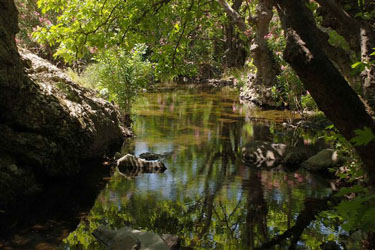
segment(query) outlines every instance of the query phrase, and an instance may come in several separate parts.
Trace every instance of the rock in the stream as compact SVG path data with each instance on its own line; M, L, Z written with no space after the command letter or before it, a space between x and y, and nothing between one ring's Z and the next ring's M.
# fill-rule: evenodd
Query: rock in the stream
M134 249L147 250L168 250L170 249L165 241L156 233L136 230L129 227L125 227L117 230L111 230L103 226L101 226L92 233L96 238L110 250L130 250Z
M288 151L282 161L282 164L291 169L295 169L299 168L302 162L306 160L313 155L312 151L307 149L308 148L300 147L290 147L289 146Z
M262 167L268 167L266 168L274 167L280 164L288 148L288 146L284 144L275 143L260 141L253 141L243 147L242 152L242 156L245 163L251 166Z
M302 163L302 167L312 172L328 172L328 168L334 167L338 165L342 160L338 155L337 151L336 151L332 149L324 149L315 155L311 157Z
M271 107L278 107L281 105L277 105L273 97L272 96L272 87L266 87L265 85L261 84L260 85L258 81L256 81L256 74L248 74L247 86L243 88L241 88L240 96L240 100L246 103L250 106Z
M160 154L153 153L147 152L146 152L141 154L140 153L139 157L146 160L158 160L163 156Z
M242 156L245 164L254 167L261 167L270 168L277 167L281 165L291 170L295 170L302 166L300 164L316 154L320 150L320 146L312 145L298 145L294 147L285 144L262 141L252 141L244 146L242 150Z
M147 152L140 154L139 157L146 160L160 160L161 158L165 158L171 155L173 153L171 152L165 152L162 154L153 153L149 152Z
M162 171L166 169L165 165L161 162L153 161L149 161L142 159L130 154L126 154L126 155L117 160L117 166L121 172L121 169L141 169L145 172Z

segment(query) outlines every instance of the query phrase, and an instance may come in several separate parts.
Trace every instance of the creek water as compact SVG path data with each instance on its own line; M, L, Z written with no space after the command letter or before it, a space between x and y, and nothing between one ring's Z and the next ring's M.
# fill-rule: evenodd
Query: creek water
M295 225L298 215L305 209L304 202L309 199L318 199L328 196L331 192L328 182L303 171L289 172L274 170L264 170L246 166L241 162L241 147L252 140L274 141L292 144L301 141L314 140L306 135L288 131L280 124L297 117L288 111L263 111L247 107L239 103L237 92L180 89L161 93L145 93L139 97L133 107L134 119L133 127L136 137L123 148L121 153L131 153L137 156L145 152L167 154L162 160L168 169L163 173L132 173L125 177L116 172L97 198L87 217L79 225L62 243L61 249L105 249L90 233L101 224L115 229L127 226L138 229L177 235L181 238L181 245L187 249L252 249L258 247ZM298 242L297 249L317 249L322 242L337 239L339 233L317 221L312 223L305 229ZM281 249L290 243L286 241L281 245Z

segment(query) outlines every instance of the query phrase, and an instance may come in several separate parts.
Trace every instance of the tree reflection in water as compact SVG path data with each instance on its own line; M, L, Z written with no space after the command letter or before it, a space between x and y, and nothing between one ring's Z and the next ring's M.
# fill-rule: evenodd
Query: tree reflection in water
M245 167L240 160L241 147L250 140L273 140L278 128L274 123L283 120L285 112L276 113L274 119L266 113L262 123L245 121L246 114L242 105L237 102L236 94L217 92L195 92L183 90L170 93L146 93L133 108L136 116L134 127L137 137L131 146L123 149L123 153L133 153L137 155L147 151L156 153L173 152L171 156L164 161L168 169L164 174L143 174L129 180L115 173L112 179L98 197L86 221L81 222L78 228L65 239L63 246L73 249L102 249L90 234L100 223L116 229L127 225L134 228L178 235L182 240L182 246L197 249L254 249L282 234L295 225L297 217L304 207L304 201L311 197L318 199L328 196L330 191L326 184L304 173L287 173L279 171L264 171ZM321 242L329 238L336 237L334 232L321 230L316 231L308 230L304 238L308 238L315 242ZM297 243L304 248L309 248L309 240ZM262 111L256 111L257 117L262 117ZM287 241L281 241L282 246L288 245ZM285 141L290 140L286 135Z

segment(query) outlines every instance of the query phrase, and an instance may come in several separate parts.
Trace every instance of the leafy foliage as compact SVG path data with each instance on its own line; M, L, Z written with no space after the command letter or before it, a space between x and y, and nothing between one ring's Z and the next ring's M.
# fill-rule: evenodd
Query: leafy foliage
M59 13L59 17L53 25L40 27L33 35L39 42L58 46L55 56L62 57L66 61L70 63L91 54L92 47L99 51L104 51L112 47L120 47L129 52L137 44L146 44L149 49L147 56L152 61L156 63L156 72L160 75L197 75L200 64L213 64L220 62L222 50L223 24L226 19L216 2L210 3L191 0L158 1L154 0L150 1L138 0L133 1L111 0L66 1L54 0L39 0L38 5L42 10L44 14Z
M348 231L360 229L365 232L373 232L375 229L375 210L374 206L375 202L375 195L366 188L362 186L355 185L349 188L342 188L337 196L351 195L353 198L343 200L336 208L337 213L341 216L344 220L343 228Z
M17 33L16 40L17 44L26 48L38 54L46 56L50 58L53 50L48 44L40 44L32 37L32 33L40 27L43 26L47 27L51 26L53 21L56 19L56 15L43 15L37 5L37 0L14 0L17 7L19 14L18 18L20 31Z
M368 144L372 141L375 140L375 135L373 131L370 128L366 127L363 129L358 129L354 131L356 135L351 141L354 145L359 146L367 145Z
M147 48L144 44L134 46L130 54L121 49L116 49L108 50L99 54L97 58L97 63L96 68L98 71L99 88L103 94L108 93L108 97L110 101L115 100L126 113L130 114L131 105L139 91L153 81L154 76L153 65L148 60L143 58L146 52Z

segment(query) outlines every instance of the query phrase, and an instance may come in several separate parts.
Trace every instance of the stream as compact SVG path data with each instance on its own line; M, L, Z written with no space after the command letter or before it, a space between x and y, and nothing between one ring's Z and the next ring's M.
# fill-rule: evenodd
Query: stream
M85 173L68 186L65 182L56 184L57 190L49 189L41 195L48 203L37 198L32 205L32 214L20 216L15 212L19 218L30 218L24 229L14 233L10 242L0 242L0 246L14 246L6 249L53 249L78 250L107 249L91 234L101 224L113 229L129 226L135 229L151 231L161 234L172 234L181 238L181 249L249 249L262 248L262 244L271 241L295 225L299 214L309 212L309 207L305 207L306 202L323 199L331 194L329 181L304 171L288 172L276 169L268 170L245 166L241 160L241 149L243 145L254 140L285 143L289 145L318 142L317 135L306 133L298 133L294 130L287 129L282 124L298 119L296 115L288 111L262 110L248 107L239 102L238 93L227 90L208 90L193 88L180 88L169 91L142 93L137 99L133 107L133 129L136 137L124 143L120 154L130 153L137 156L146 152L165 154L161 161L165 163L167 170L163 173L142 173L132 172L124 176L117 172L103 179L105 169ZM345 233L339 227L329 226L318 219L310 224L297 239L296 249L319 249L322 242L337 241ZM275 249L286 249L291 243L286 239Z
M122 154L131 153L137 156L145 152L149 152L161 154L168 153L162 160L168 169L163 173L145 174L132 173L128 178L115 173L96 199L95 204L87 217L64 241L62 247L66 249L104 249L90 233L99 225L105 225L111 228L120 228L128 225L133 228L176 235L181 238L181 245L187 249L252 249L280 234L295 224L298 215L304 208L305 199L318 199L328 196L331 192L328 182L305 172L291 172L260 170L247 167L241 162L241 146L252 140L277 141L287 143L294 143L299 140L307 140L287 133L280 123L296 119L295 115L287 111L264 111L247 108L238 102L238 94L233 92L181 89L162 93L146 93L138 98L133 108L135 139L122 148ZM315 221L303 233L297 245L301 249L317 249L322 242L338 239L337 232Z

